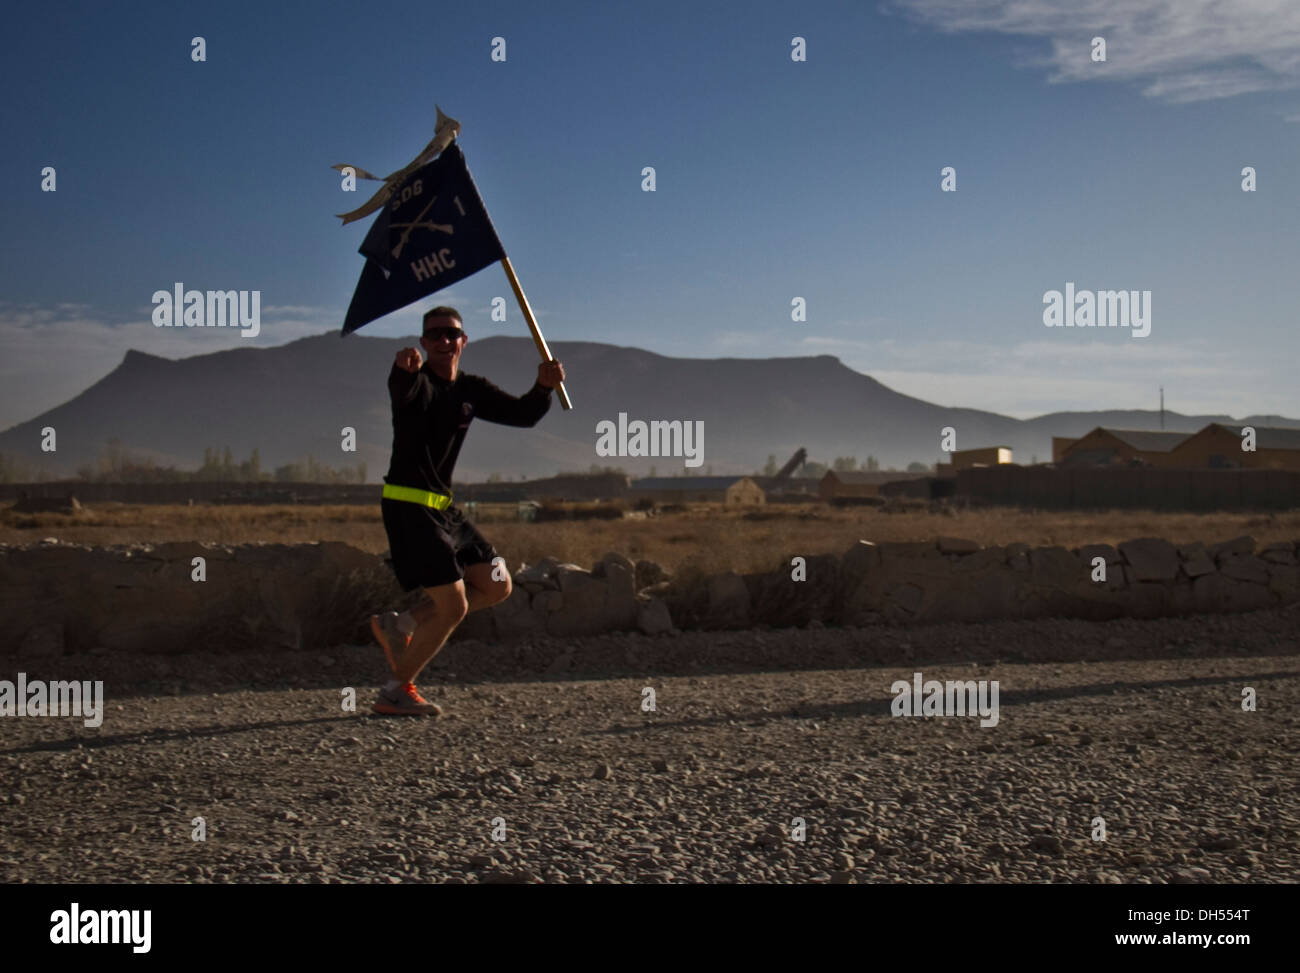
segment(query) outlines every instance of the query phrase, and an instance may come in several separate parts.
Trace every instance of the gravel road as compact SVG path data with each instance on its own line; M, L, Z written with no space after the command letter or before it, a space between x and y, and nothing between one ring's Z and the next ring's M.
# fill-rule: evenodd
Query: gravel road
M79 718L0 718L0 880L7 882L1126 882L1295 882L1300 880L1300 802L1295 755L1300 751L1300 615L1294 610L1164 620L1002 622L983 625L610 636L503 646L453 642L421 684L445 714L420 720L369 715L383 660L373 645L269 656L0 658L0 679L103 679L106 700L103 726L87 729ZM927 679L998 680L999 723L981 728L979 716L894 717L890 685L918 671ZM1241 708L1244 687L1258 694L1255 713ZM346 687L356 689L356 713L342 709ZM196 816L204 818L205 840L194 840Z

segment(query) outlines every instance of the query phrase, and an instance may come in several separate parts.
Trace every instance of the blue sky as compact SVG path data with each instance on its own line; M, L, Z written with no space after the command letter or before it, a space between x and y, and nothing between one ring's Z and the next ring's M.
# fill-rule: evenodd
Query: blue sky
M54 4L10 11L3 37L0 161L9 252L0 270L0 429L61 403L113 369L129 347L172 358L338 330L362 265L357 250L369 220L343 228L334 215L361 204L376 183L345 194L331 164L352 162L382 175L407 163L432 135L435 102L464 125L459 143L549 341L596 340L686 357L831 355L899 390L928 400L1025 416L1066 409L1155 408L1160 383L1175 411L1300 415L1295 269L1300 263L1300 4L1116 0L900 0L888 3ZM229 330L153 329L150 295L179 281L193 288L261 290L263 333L250 341ZM1043 294L1070 281L1079 288L1151 290L1152 334L1043 327ZM528 334L498 267L362 330L381 337L415 333L419 309L436 301L459 306L471 335ZM940 193L941 167L956 167L958 192ZM509 321L489 321L494 296L509 299ZM1107 62L1090 61L1092 36L1107 37ZM57 168L57 192L40 192L41 168ZM1242 193L1240 170L1256 167L1259 191ZM791 322L792 297L807 299L807 322ZM807 62L791 61L792 37L806 38ZM642 192L642 167L656 167L657 191ZM207 62L190 60L193 36L206 39ZM506 62L490 59L494 36L506 38ZM569 375L579 402L583 376Z

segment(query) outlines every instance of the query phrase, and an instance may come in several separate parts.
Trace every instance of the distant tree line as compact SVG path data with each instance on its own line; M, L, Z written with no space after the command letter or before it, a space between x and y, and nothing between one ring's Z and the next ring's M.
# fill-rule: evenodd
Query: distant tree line
M592 463L587 470L568 470L560 471L556 476L577 476L606 474L629 475L626 469L622 467L607 465L603 465ZM526 475L522 475L518 478L523 480L530 479ZM496 482L489 476L489 482Z
M83 465L77 472L79 479L86 482L219 482L242 483L272 482L327 483L365 483L366 463L334 468L321 464L310 454L303 459L280 466L271 471L263 471L259 451L254 447L248 459L235 463L230 447L205 447L203 464L195 471L178 470L175 466L161 466L151 458L132 455L118 439L112 439L100 454L96 463Z
M34 465L18 456L14 456L6 453L0 453L0 483L19 483L36 482L53 478L51 474L43 468Z

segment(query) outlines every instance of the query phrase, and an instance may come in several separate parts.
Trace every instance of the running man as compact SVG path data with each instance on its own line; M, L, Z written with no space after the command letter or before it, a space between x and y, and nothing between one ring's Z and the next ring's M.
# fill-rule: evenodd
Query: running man
M388 378L394 429L392 455L380 505L397 581L407 593L422 587L427 596L408 612L370 616L371 629L393 672L372 708L376 713L398 715L440 715L440 708L422 698L413 684L421 671L435 657L467 613L497 604L509 596L513 586L503 560L451 500L453 468L473 418L511 426L532 427L549 411L552 390L566 378L562 364L555 360L539 363L537 383L522 397L513 397L483 378L459 371L459 360L467 340L459 313L441 305L425 313L420 343L427 355L427 362L413 346L401 349Z

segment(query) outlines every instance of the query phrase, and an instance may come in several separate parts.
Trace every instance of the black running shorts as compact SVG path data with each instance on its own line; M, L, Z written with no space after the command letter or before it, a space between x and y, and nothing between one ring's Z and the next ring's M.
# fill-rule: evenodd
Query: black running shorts
M441 511L414 503L384 497L381 501L382 518L390 544L391 563L400 585L406 593L419 588L447 585L463 579L466 568L474 564L491 562L499 555L459 509L453 506Z

